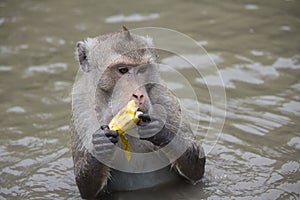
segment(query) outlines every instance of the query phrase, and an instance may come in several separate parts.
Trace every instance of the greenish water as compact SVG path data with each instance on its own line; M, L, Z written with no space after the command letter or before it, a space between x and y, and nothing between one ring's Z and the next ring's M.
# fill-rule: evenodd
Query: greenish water
M78 1L8 1L0 1L0 134L0 199L80 199L79 193L74 180L70 150L69 126L71 107L70 92L79 66L74 58L74 50L76 42L84 38L118 30L124 23L129 29L150 26L170 28L186 34L202 44L216 62L224 81L227 97L227 112L225 124L221 136L211 152L207 156L206 173L202 183L192 186L184 183L163 188L113 194L107 199L187 199L300 199L300 123L300 2L295 0L251 1L220 1L214 0L208 1L170 1ZM191 82L196 89L201 112L200 121L202 130L207 129L210 118L210 106L209 95L205 85L193 72L189 67L176 66ZM161 61L180 66L172 56L163 55ZM214 80L215 76L207 76L207 80ZM184 88L179 87L178 91L185 92ZM199 56L198 61L205 64Z

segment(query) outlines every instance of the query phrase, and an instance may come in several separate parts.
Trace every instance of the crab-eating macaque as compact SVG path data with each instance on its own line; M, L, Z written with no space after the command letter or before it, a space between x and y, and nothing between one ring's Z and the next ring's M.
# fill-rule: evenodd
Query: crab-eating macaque
M81 68L81 75L73 89L71 133L72 153L74 164L74 171L76 182L82 197L87 199L96 198L108 192L134 190L152 187L184 179L194 184L203 177L205 165L205 154L200 142L195 138L189 124L189 120L185 116L185 110L180 104L174 93L167 88L160 78L157 66L158 55L154 48L151 38L132 34L124 26L121 31L104 35L78 42L76 51ZM130 100L134 100L143 114L139 115L140 120L135 128L135 134L127 134L133 158L135 152L140 154L160 151L157 155L161 159L167 159L168 163L163 167L143 172L125 171L120 170L112 165L117 159L117 149L122 149L122 144L117 131L109 130L108 125L113 116L127 104ZM143 166L150 166L152 161L142 160ZM137 161L134 165L138 168L140 164ZM124 165L131 162L124 159Z

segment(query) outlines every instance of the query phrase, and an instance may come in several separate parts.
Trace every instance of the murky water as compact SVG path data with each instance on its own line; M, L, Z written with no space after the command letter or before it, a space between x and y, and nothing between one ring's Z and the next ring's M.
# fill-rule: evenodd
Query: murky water
M73 176L71 155L69 148L70 92L78 67L74 57L74 48L77 41L87 37L118 30L123 23L129 28L154 26L170 28L189 35L205 47L216 63L224 80L227 96L227 114L224 128L218 142L208 155L205 177L201 183L193 187L184 183L164 188L114 194L107 198L112 199L156 199L300 199L300 123L300 2L295 0L251 1L219 1L215 0L207 1L129 1L64 1L10 1L0 1L0 113L0 164L1 168L0 185L0 199L76 199L80 198ZM189 78L196 90L202 113L200 119L202 129L207 128L210 118L209 95L203 82L192 71L188 66L173 66ZM162 56L162 61L179 65L173 57ZM206 77L212 83L215 77L211 75ZM198 62L205 64L200 55ZM184 91L179 85L178 90Z

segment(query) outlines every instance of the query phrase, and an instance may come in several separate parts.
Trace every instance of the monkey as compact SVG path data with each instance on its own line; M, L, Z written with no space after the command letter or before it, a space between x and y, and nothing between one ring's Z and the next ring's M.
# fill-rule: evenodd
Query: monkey
M153 44L152 38L133 34L124 26L122 30L77 42L76 53L80 68L81 75L74 85L72 95L71 140L71 147L74 166L75 180L82 198L89 199L98 198L108 193L116 191L127 191L148 188L169 183L173 181L185 180L193 184L198 183L204 175L206 158L202 145L195 137L190 127L189 122L185 115L185 109L180 104L175 94L166 87L160 78L158 67L158 55ZM132 134L127 134L132 153L140 153L143 159L143 153L155 152L154 158L159 157L166 163L163 167L146 171L123 171L115 168L111 163L118 162L121 166L132 161L120 160L121 154L116 153L118 149L122 148L118 132L109 129L108 124L115 114L130 100L134 100L143 114L138 115L140 119ZM146 169L152 162L142 159L142 163L136 162L132 166L144 165Z

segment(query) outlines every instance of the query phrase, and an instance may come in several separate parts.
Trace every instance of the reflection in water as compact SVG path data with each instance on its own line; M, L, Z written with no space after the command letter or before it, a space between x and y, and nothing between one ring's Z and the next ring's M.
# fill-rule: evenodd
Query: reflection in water
M300 161L300 134L299 130L300 100L299 8L299 1L286 1L274 0L271 4L264 1L247 2L225 1L165 1L160 3L135 1L130 5L125 2L119 2L119 10L111 1L88 4L74 0L70 3L50 1L0 1L1 11L0 24L1 28L0 61L0 109L1 113L0 122L0 160L1 172L0 199L80 199L73 175L73 165L69 148L70 92L78 66L74 58L74 49L77 41L85 37L118 30L125 21L128 28L148 26L160 26L178 30L191 36L208 51L210 56L219 68L226 88L228 104L226 122L220 139L208 156L205 176L201 184L191 186L183 182L164 187L134 192L122 192L109 195L106 199L264 199L300 199ZM210 122L218 122L218 115L211 120L211 104L206 82L220 88L214 82L217 74L210 74L204 77L199 76L185 60L172 55L162 56L161 63L172 67L186 78L194 88L198 99L189 98L185 84L175 79L168 70L160 69L169 87L182 97L182 102L193 112L195 106L199 104L201 114L192 116L194 121L201 121L197 138L203 139ZM208 70L212 63L206 55L184 55L193 63L199 65L202 70ZM216 107L215 111L224 112Z

